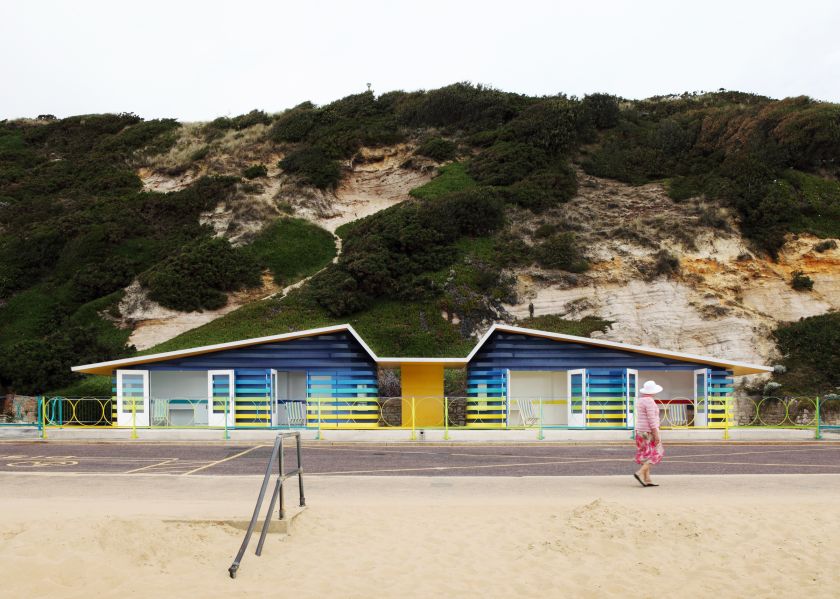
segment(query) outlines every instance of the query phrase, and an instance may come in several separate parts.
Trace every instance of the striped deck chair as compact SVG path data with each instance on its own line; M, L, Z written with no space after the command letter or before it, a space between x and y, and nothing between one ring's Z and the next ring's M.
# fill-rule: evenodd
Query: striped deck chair
M539 421L539 415L534 406L533 398L517 398L516 400L523 426L535 426Z
M306 422L306 404L305 400L289 400L284 402L286 409L286 414L289 426L305 426Z

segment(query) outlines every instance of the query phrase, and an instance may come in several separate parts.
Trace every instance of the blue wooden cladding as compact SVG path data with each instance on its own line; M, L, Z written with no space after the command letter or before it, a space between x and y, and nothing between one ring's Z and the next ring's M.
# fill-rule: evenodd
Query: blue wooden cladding
M608 348L538 337L523 334L495 331L469 363L470 368L524 370L535 370L539 371L606 368L607 369L676 370L693 370L706 365L666 358L642 354L616 348Z
M474 368L468 368L466 411L466 426L494 427L502 427L506 425L507 407L507 393L508 383L506 370Z

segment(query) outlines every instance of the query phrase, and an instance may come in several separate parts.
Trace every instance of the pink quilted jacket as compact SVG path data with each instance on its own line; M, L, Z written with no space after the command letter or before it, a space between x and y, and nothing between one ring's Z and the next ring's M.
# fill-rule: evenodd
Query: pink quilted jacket
M659 410L652 396L647 395L643 395L637 400L636 409L635 429L639 432L649 432L660 427Z

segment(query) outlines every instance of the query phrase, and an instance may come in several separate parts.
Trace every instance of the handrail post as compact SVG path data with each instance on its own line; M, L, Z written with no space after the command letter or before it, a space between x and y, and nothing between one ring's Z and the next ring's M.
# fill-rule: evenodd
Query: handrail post
M821 427L820 400L819 394L815 399L815 403L816 407L815 410L816 424L815 435L815 439L818 440L822 439Z
M303 480L303 468L301 458L301 437L300 432L296 432L296 450L297 456L298 476L299 490L300 504L299 502L300 507L305 507L305 500Z
M415 441L416 439L416 410L415 399L412 395L411 402L411 433L410 440Z
M544 423L543 416L544 418L543 407L543 399L541 396L539 399L539 425L538 440L544 440L544 434L543 429Z
M444 427L445 431L444 436L444 440L449 440L449 416L448 397L444 396Z
M279 455L278 465L279 485L279 519L281 520L284 518L285 514L283 479L285 471L285 456L283 440L283 436L280 436Z

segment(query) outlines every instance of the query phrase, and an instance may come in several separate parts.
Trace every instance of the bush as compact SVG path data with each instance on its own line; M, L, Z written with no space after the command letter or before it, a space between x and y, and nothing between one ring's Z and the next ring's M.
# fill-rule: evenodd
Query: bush
M182 311L199 311L205 309L217 309L223 307L227 301L224 293L245 287L260 285L260 271L255 261L245 252L231 247L227 240L219 238L205 239L189 243L172 256L141 275L140 280L149 293L149 298L167 307Z
M415 153L419 155L425 156L440 162L453 159L457 153L457 144L449 140L438 138L430 138L418 147Z
M468 174L481 184L500 186L504 186L512 184L523 179L533 172L546 166L548 161L544 152L528 144L511 142L499 142L486 149L468 163L467 170Z
M667 250L659 250L654 257L652 272L652 276L670 276L678 274L680 271L680 262L678 258Z
M815 252L822 253L831 249L835 249L839 246L835 240L825 240L815 244L813 248Z
M792 288L798 291L812 291L814 283L812 279L806 275L800 270L795 270L792 274L791 284Z
M310 184L320 189L334 189L340 181L342 173L339 163L320 147L299 149L291 153L278 163L278 167L291 174L299 176L303 182Z
M309 275L328 265L335 255L336 251L334 238L328 231L309 222L301 219L283 218L270 225L261 232L246 249L262 267L270 269L276 282L281 285L288 285Z
M245 178L249 179L253 179L267 176L268 172L267 167L263 164L255 164L243 169L242 173Z
M509 201L538 213L566 202L575 196L577 192L577 184L576 173L568 164L560 163L533 173L523 180L516 183L508 188L507 195Z
M575 148L579 142L588 136L589 124L579 103L562 97L543 101L528 107L506 126L502 134L503 139L530 144L550 154L567 154Z
M583 272L590 267L581 254L577 246L575 236L571 233L560 233L550 237L535 247L535 254L538 264L546 268L559 269L577 273Z
M780 324L773 334L780 353L783 357L782 363L787 369L786 373L773 376L777 380L783 383L788 391L798 394L826 393L835 391L840 385L840 352L836 351L840 344L840 311L801 319L797 322Z
M317 120L317 114L312 103L305 103L284 113L276 120L269 133L269 138L277 142L300 142L304 140L315 125Z
M606 129L614 127L618 124L620 117L620 111L618 98L616 96L602 93L597 93L584 96L583 102L583 108L591 123L598 129Z

